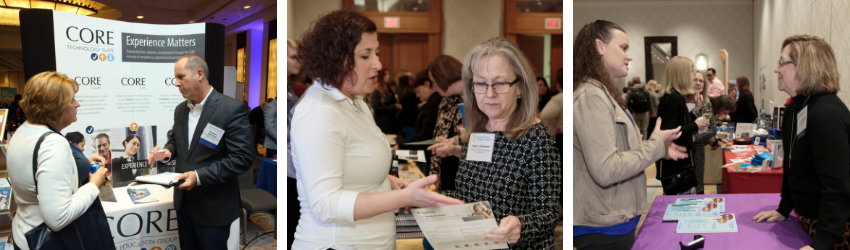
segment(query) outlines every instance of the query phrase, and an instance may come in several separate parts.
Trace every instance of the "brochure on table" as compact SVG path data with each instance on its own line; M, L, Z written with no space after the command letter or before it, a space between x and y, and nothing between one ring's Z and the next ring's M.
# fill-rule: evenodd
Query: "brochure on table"
M721 212L725 212L725 197L708 197L706 198L677 198L675 204L695 204L703 206L701 209L708 210L718 210Z
M702 219L715 219L720 218L721 212L717 209L711 208L701 204L668 204L668 205L663 217L663 221L668 221L689 220L693 219L697 220Z
M738 232L738 229L735 216L733 213L721 215L721 218L715 219L689 220L678 220L676 233L721 233Z
M488 200L460 205L431 208L424 208L412 209L414 217L425 236L428 240L435 250L466 249L474 250L499 249L508 248L507 243L484 239L483 235L491 229L498 227Z

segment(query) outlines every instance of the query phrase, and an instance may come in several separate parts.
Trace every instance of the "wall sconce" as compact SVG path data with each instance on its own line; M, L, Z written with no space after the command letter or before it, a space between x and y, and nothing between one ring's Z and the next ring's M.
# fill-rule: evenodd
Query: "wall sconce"
M708 66L708 57L707 55L703 53L700 53L696 55L695 60L695 66L697 70L703 71L707 70Z

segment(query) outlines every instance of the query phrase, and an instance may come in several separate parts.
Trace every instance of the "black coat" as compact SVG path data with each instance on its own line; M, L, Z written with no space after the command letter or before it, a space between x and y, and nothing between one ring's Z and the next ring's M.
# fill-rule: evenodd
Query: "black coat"
M783 167L782 198L777 211L787 218L793 208L801 216L818 220L816 226L817 232L810 246L816 249L832 249L844 232L846 223L850 220L850 153L850 112L836 94L813 95L806 101L807 96L797 95L788 106L783 118L782 130L783 150L784 154ZM798 139L797 115L803 108L807 108L807 118L805 134Z
M407 126L411 127L415 127L416 125L417 118L420 112L418 106L420 102L419 98L416 96L415 92L409 90L401 92L399 96L400 98L399 103L402 105L402 109L399 113L397 119L397 128L401 128Z
M400 136L395 139L399 144L399 149L421 149L421 146L414 146L412 147L403 145L404 142L415 142L434 139L434 130L437 126L437 116L440 112L440 102L443 98L438 92L434 92L428 99L419 111L419 115L416 119L416 133L408 140L399 141ZM425 157L430 160L432 157ZM427 149L425 153L430 153Z
M745 92L740 92L740 95L736 103L736 112L731 114L730 115L733 122L738 122L751 123L755 121L758 116L758 112L756 107L754 103L754 99L753 95Z
M259 105L250 111L249 118L249 125L255 125L257 133L254 138L254 142L258 144L263 143L262 139L264 138L264 111Z
M375 122L384 134L398 134L395 125L396 118L398 111L395 105L397 101L394 95L390 90L382 101L381 94L377 89L371 95L371 105L374 111Z
M673 141L673 143L686 147L689 155L688 159L682 159L677 161L671 160L660 160L660 165L656 164L657 173L656 178L660 178L675 173L679 172L686 166L691 165L692 155L694 147L693 139L692 135L699 130L695 122L696 116L689 112L684 98L676 90L671 93L665 94L660 99L657 115L663 120L660 126L660 130L669 130L681 126L681 135L678 139Z
M174 188L174 208L179 211L182 206L187 206L192 222L205 227L216 227L227 226L240 216L241 206L240 193L237 176L249 170L252 166L255 148L247 115L248 109L247 105L213 90L205 103L193 136L188 135L188 118L189 112L186 100L175 107L173 131L164 147L172 153L172 159L176 159L176 172L183 173L194 170L199 177L201 185L195 187L190 191ZM199 143L203 131L209 124L224 130L224 134L214 149Z

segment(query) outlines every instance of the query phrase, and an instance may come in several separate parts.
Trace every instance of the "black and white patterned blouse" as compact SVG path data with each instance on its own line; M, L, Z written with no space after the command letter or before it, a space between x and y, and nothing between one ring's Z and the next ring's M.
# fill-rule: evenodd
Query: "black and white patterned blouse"
M510 142L502 132L495 132L494 150L491 162L465 161L468 146L463 146L456 184L456 190L442 191L444 195L462 200L466 203L480 201L489 201L497 221L500 222L502 218L512 215L517 217L521 223L521 235L518 243L508 245L513 249L526 249L531 250L554 249L554 231L559 218L558 205L562 190L562 161L554 140L544 122L539 122L526 135Z
M705 145L712 145L716 138L716 115L713 114L709 120L709 124L706 130L702 132L698 131L694 132L694 151L692 156L697 178L696 193L703 193L704 186L705 158ZM712 112L712 107L710 102L706 102L706 108L701 110L692 111L698 118L702 116L703 112L707 111Z
M462 117L459 110L458 104L463 103L463 98L459 95L455 95L451 96L445 97L439 104L437 121L434 132L434 138L441 137L448 139L459 134L458 125L462 124ZM431 159L430 174L441 174L442 158L444 158L437 155L437 154L433 154Z

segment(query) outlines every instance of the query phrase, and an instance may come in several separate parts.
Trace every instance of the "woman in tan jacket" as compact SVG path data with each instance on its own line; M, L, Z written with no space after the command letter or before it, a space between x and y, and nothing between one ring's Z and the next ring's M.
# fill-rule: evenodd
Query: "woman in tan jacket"
M624 30L616 24L606 21L598 20L583 27L574 40L573 147L573 179L574 204L573 217L574 247L580 250L589 249L630 249L635 239L634 231L641 215L646 211L646 180L644 169L660 158L684 159L687 155L684 148L670 143L681 135L678 128L661 131L657 124L650 139L642 142L639 130L626 110L624 101L613 84L613 79L628 76L628 65L632 58L628 53L629 42Z

